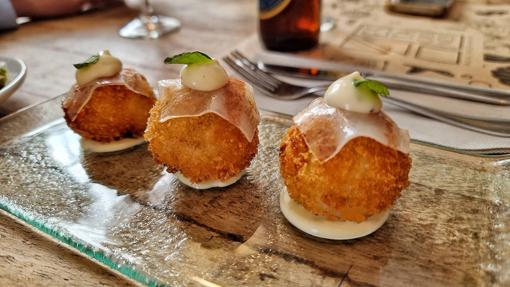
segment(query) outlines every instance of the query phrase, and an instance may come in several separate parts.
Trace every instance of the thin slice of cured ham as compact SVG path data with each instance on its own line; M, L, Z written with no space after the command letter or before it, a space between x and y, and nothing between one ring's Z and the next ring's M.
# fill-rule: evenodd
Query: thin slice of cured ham
M338 109L327 104L323 98L319 98L315 100L306 108L294 117L294 122L300 131L304 136L306 142L311 151L320 161L324 162L334 157L342 148L346 144L352 139L359 137L367 137L375 140L382 144L407 154L409 153L409 143L410 141L408 131L401 129L383 112L365 114Z
M107 86L121 85L138 94L148 97L154 97L153 91L145 77L141 74L132 69L124 69L114 77L101 78L82 86L75 84L63 101L63 106L72 122L74 121L83 108L88 102L97 88Z
M182 85L180 79L165 80L159 81L159 92L162 108L160 118L160 122L165 122L174 118L191 117L197 117L208 113L212 113L216 114L238 128L249 142L252 141L257 129L260 118L253 96L253 91L251 86L238 79L230 78L228 83L223 87L214 91L206 92L199 91L188 88Z

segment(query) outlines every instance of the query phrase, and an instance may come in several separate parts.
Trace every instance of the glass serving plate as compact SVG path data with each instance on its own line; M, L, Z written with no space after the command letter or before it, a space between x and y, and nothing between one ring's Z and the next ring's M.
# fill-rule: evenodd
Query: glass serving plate
M279 211L278 195L283 186L278 167L278 148L281 137L291 122L287 117L264 113L260 129L259 153L240 182L228 188L199 191L185 187L153 161L145 145L113 155L82 152L78 136L68 129L62 118L59 97L0 120L0 208L10 213L39 230L145 285L196 286L347 286L509 285L510 278L510 159L483 158L456 153L418 144L412 144L411 153L413 160L410 185L398 201L386 223L372 235L351 241L327 241L310 237L291 226Z

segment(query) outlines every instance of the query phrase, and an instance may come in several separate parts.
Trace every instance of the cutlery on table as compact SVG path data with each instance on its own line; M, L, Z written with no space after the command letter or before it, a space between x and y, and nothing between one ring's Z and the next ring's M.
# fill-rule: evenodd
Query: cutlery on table
M261 69L254 63L245 57L238 51L234 51L229 55L222 59L235 71L245 78L252 84L263 94L270 97L282 100L292 100L301 98L307 96L321 96L329 85L321 85L313 87L306 87L287 83L275 77L271 74ZM431 118L462 128L490 135L505 137L510 137L510 122L490 121L464 118L446 112L420 106L400 99L392 98L383 98L383 100L394 105L423 116Z
M461 85L432 80L421 79L412 77L392 75L368 70L361 70L361 72L366 78L379 81L391 88L440 96L455 98L464 100L484 103L498 105L510 106L510 92L502 90L492 89L481 87ZM299 68L258 62L257 66L261 69L274 74L291 77L304 78L302 79L333 81L349 73L349 72L327 70L312 68Z

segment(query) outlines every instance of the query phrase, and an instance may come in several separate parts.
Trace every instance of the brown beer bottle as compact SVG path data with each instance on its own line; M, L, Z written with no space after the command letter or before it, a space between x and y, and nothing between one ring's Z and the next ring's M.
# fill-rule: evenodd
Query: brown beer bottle
M321 0L259 0L260 37L266 48L271 50L284 51L292 51L309 49L317 45L320 31L320 8Z

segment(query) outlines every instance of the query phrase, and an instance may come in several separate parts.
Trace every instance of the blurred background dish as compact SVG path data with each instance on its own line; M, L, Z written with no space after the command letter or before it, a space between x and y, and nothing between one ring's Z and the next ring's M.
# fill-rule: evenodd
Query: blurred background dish
M27 72L26 66L22 60L14 58L0 56L0 62L4 62L7 68L8 73L7 76L7 80L5 86L0 89L0 105L8 98L20 87L24 80Z

